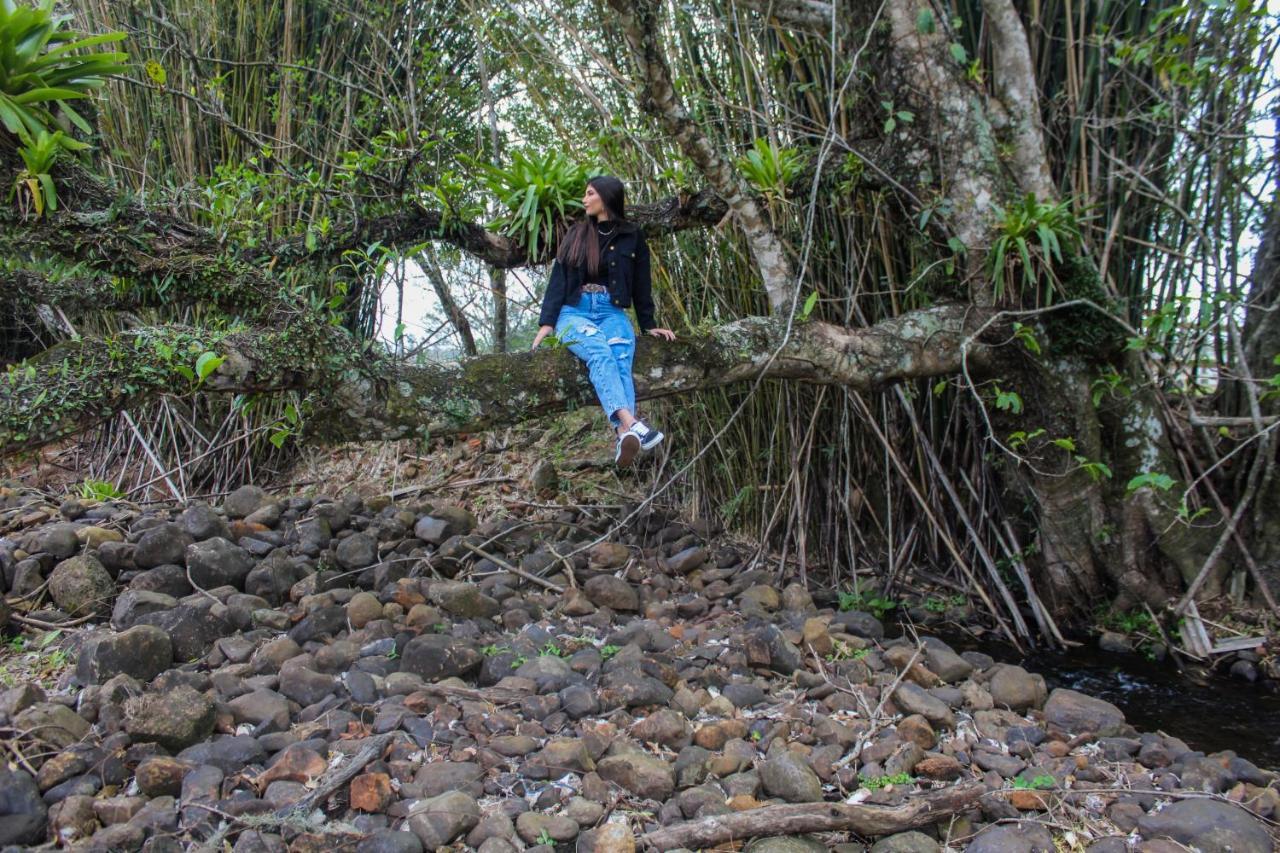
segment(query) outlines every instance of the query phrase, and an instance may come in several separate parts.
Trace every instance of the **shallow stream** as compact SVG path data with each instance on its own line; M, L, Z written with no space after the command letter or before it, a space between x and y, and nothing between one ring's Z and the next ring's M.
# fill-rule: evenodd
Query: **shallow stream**
M1003 662L1018 664L1043 676L1051 690L1058 687L1070 688L1112 702L1124 711L1127 721L1140 731L1160 731L1178 737L1193 748L1207 753L1230 749L1261 767L1280 771L1280 693L1244 681L1193 670L1181 675L1171 661L1153 662L1137 655L1107 653L1089 645L1062 651L1035 650L1025 655L1004 644L923 628L950 643L955 649L981 651Z

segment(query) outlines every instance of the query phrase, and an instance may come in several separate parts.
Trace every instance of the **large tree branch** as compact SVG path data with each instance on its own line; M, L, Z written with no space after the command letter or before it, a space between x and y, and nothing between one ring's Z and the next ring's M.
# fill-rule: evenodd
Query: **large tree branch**
M1045 151L1038 90L1025 29L1011 0L983 0L993 51L993 80L1010 126L1012 141L1011 165L1022 190L1045 200L1057 197Z
M659 121L727 205L742 229L762 278L771 308L777 313L788 312L794 295L796 282L785 248L740 176L687 112L677 93L660 41L657 4L650 0L609 0L609 5L617 13L640 73L641 107Z
M204 351L214 352L226 360L198 388L208 392L265 392L289 389L308 390L314 403L306 429L319 440L375 440L476 431L519 422L596 401L580 361L566 350L487 355L448 364L410 365L362 353L341 330L322 321L303 318L281 330L213 333L177 327L134 330L112 338L66 341L0 381L0 453L59 440L158 395L194 388L185 374ZM761 376L870 390L909 379L954 374L961 369L963 343L989 315L965 305L944 305L912 312L865 329L847 329L816 322L788 328L781 320L749 317L673 344L642 340L634 368L638 399L649 399L749 381ZM980 345L969 352L970 366L983 365L988 351Z

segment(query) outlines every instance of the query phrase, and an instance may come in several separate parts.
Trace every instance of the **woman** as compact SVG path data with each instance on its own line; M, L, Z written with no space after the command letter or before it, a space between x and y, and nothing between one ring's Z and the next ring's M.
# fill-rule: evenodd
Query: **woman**
M633 305L641 332L671 341L676 337L672 331L654 326L654 308L651 293L649 252L640 228L625 220L625 190L622 181L609 175L590 178L582 201L587 218L568 229L558 251L540 313L540 326L531 348L536 348L552 331L588 366L589 376L603 408L617 434L615 463L628 467L639 452L652 450L665 436L635 417L635 392L631 373L636 337L624 308Z

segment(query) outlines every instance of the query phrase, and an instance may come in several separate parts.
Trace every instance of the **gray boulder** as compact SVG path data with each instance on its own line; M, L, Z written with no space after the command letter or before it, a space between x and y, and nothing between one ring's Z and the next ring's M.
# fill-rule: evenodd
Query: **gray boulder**
M247 551L220 536L190 544L185 551L185 564L189 571L191 579L197 586L206 590L228 585L240 589L244 589L246 579L255 563Z
M153 693L135 697L125 703L125 730L138 742L155 742L174 753L204 739L211 734L215 719L214 705L207 697L188 686L180 686L165 693Z
M144 683L150 681L173 664L173 643L168 633L154 625L136 625L117 634L91 636L82 646L77 660L76 677L81 684L100 684L119 674L125 674Z
M401 671L418 675L426 681L435 681L445 678L467 675L479 668L484 659L482 654L470 643L445 635L425 635L414 638L406 645L402 655Z
M73 617L90 614L105 615L110 613L116 589L113 579L96 557L86 554L62 561L53 570L48 579L50 595L59 608Z
M10 768L6 762L0 762L0 846L17 845L33 845L42 841L45 835L47 810L34 779L24 771Z
M134 552L134 564L141 569L148 569L167 564L185 565L186 548L194 542L192 536L180 525L173 523L163 523L145 531L139 539Z
M1190 799L1176 802L1157 812L1146 814L1138 820L1138 831L1145 839L1168 838L1206 853L1270 853L1273 849L1269 834L1261 823L1242 808L1225 802L1206 799Z
M1097 734L1115 734L1124 724L1124 714L1113 704L1070 689L1058 688L1051 693L1044 707L1045 722L1071 733L1091 732Z

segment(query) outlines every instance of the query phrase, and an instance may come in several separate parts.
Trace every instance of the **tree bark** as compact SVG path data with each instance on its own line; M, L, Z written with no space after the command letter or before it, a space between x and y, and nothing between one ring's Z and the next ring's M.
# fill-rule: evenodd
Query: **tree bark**
M734 814L714 816L676 824L649 832L637 839L647 850L664 851L680 848L707 849L729 842L767 836L782 836L821 832L853 832L862 837L878 837L938 823L958 812L975 806L987 789L980 783L964 783L921 795L896 806L832 803L810 803L767 806Z
M387 440L478 431L520 422L596 401L582 363L565 349L477 356L450 364L407 365L362 352L342 330L322 320L302 318L280 331L213 332L179 327L135 329L110 338L84 338L52 348L0 382L0 453L9 453L66 438L121 411L163 394L195 390L207 393L269 392L290 389L312 392L306 427L307 436L324 441ZM960 369L964 344L987 316L964 305L944 305L912 312L865 329L847 329L816 322L789 328L782 320L749 317L673 343L645 339L639 342L634 371L638 399L649 399L749 381L761 377L872 389L911 379L952 374ZM215 352L224 362L201 383L184 375L204 352ZM969 368L981 371L989 361L986 344L973 344L968 355Z

